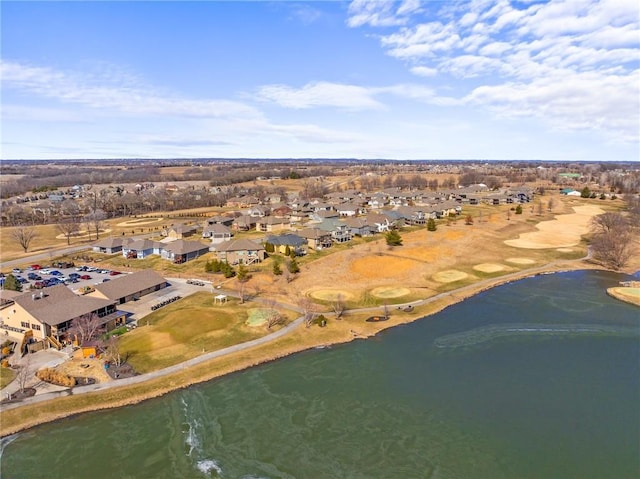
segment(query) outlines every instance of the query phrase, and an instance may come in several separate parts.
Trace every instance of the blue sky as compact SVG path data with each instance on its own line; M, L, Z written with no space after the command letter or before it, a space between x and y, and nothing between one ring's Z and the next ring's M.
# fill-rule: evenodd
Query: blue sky
M59 2L3 1L1 5L2 159L251 157L262 158L523 159L560 160L640 160L640 8L636 0L506 1L351 1L302 2L164 1Z

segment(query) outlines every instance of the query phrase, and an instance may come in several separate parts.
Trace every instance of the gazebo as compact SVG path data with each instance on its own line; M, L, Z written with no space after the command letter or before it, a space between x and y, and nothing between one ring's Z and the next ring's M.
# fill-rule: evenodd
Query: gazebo
M214 297L214 304L217 304L218 302L221 304L226 303L227 299L227 295L223 294L219 294Z

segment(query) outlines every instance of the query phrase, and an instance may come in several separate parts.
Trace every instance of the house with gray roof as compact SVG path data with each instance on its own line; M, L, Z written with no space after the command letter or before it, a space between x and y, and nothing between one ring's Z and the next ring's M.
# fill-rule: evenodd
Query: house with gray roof
M142 259L153 254L160 255L165 245L163 243L146 239L134 239L124 243L123 245L122 252L123 256L129 259Z
M219 261L224 261L230 264L251 264L255 262L260 262L264 260L266 256L266 252L264 246L248 239L233 239L219 244L214 245L210 248L214 250Z
M133 273L120 275L108 282L96 284L94 287L95 291L88 293L86 296L105 299L116 302L118 304L123 304L127 302L141 297L153 292L163 289L169 285L165 278L164 278L154 270L148 269Z
M172 261L177 264L184 263L187 261L192 260L209 252L209 245L206 245L197 241L193 241L181 239L168 243L167 242L161 252L161 257Z
M105 238L97 242L92 245L92 251L96 252L108 254L113 254L122 251L123 245L126 240L125 238L121 238L108 237L110 238Z
M265 240L265 244L272 244L278 252L285 254L287 249L295 251L296 256L301 256L307 254L307 240L297 234L289 233L290 234L285 234L273 236L268 236Z
M230 229L225 225L221 223L212 223L205 226L203 230L202 237L210 239L211 243L215 244L230 240L233 235Z

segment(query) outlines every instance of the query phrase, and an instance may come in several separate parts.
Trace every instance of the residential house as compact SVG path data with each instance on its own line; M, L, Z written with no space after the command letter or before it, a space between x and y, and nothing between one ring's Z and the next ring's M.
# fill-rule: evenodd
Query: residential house
M336 218L328 218L323 221L317 226L321 229L330 233L333 241L337 243L342 243L347 242L352 240L352 234L349 227L345 223L340 220Z
M161 256L166 259L168 259L178 264L194 259L209 252L209 245L202 244L198 241L193 241L180 239L166 244L161 252Z
M363 209L357 205L352 203L344 203L342 204L336 205L335 209L340 217L353 217L363 213Z
M367 223L372 227L374 232L382 233L390 230L392 225L389 217L385 215L378 213L369 213L366 217Z
M319 250L331 247L333 243L333 241L330 233L319 228L313 227L315 228L307 228L296 232L297 235L306 239L307 241L308 247L315 250Z
M250 207L246 212L246 214L253 218L262 218L269 215L270 213L270 209L264 206L258 205L257 205Z
M167 229L167 238L174 240L182 239L193 236L197 230L197 226L190 226L180 223L179 223L172 226Z
M265 243L272 244L277 252L284 254L286 254L287 248L294 251L297 256L302 256L307 254L307 240L304 238L296 234L289 233L275 236L269 236L265 239Z
M223 226L231 227L232 224L234 220L234 217L230 217L226 216L217 215L215 216L209 217L206 221L207 225L220 224L225 225Z
M248 239L232 239L232 240L217 244L212 246L216 254L218 260L227 262L230 264L251 264L255 262L260 262L265 259L266 255L264 246Z
M219 223L215 223L211 224L208 224L204 227L202 235L203 238L209 238L212 244L216 244L220 243L224 241L229 241L233 236L231 231L228 227L223 224Z
M425 213L425 207L409 206L401 206L396 209L397 213L401 214L404 219L405 224L414 225L424 225L427 220L427 216Z
M231 225L232 230L239 231L248 231L255 228L256 224L256 219L248 215L243 215L234 219L232 226Z
M352 236L359 236L364 237L373 235L373 229L366 219L361 217L350 217L343 220L343 221L348 227Z
M117 238L112 237L108 238L105 238L97 242L92 245L92 250L95 252L110 254L114 254L122 251L123 247L123 243L125 242L125 238Z
M129 259L143 259L148 256L153 254L160 255L165 245L163 243L146 239L131 239L123 244L122 251L123 256Z
M261 232L268 232L279 231L287 229L290 229L290 220L286 218L271 216L267 216L256 220L255 229Z

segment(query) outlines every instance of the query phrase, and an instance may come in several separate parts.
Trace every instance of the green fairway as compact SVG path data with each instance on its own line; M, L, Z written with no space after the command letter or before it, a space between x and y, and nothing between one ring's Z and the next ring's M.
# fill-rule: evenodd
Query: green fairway
M209 352L254 339L272 332L264 327L252 327L246 324L251 308L233 299L222 305L214 303L213 295L201 292L175 302L153 313L145 318L150 326L142 326L120 337L122 357L128 356L128 362L140 373L160 369L197 356L205 352ZM288 315L287 320L293 319L293 315ZM289 313L280 311L284 316Z

